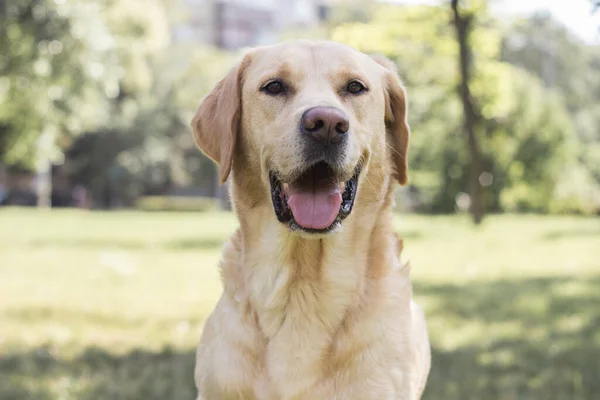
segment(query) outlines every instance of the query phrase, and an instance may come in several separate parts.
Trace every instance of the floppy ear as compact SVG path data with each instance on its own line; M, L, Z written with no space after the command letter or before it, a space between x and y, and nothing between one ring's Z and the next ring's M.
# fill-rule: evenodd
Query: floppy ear
M249 63L247 55L220 81L210 93L203 98L191 122L194 140L201 151L219 165L220 171L220 183L224 183L230 174L237 135L240 129L241 115L241 95L243 75Z
M394 176L401 185L407 184L408 178L408 146L410 138L410 129L407 120L407 104L405 91L398 75L395 64L385 57L378 55L372 55L373 59L387 70L384 76L384 90L386 107L385 114L385 121L387 132L387 139L391 152L391 156L395 169Z

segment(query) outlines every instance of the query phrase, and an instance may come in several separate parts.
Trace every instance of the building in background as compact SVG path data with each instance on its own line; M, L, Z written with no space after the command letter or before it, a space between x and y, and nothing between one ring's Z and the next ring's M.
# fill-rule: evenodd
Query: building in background
M316 27L327 19L330 1L320 0L181 0L180 17L177 24L173 28L173 40L179 42L195 42L213 45L226 50L235 50L240 48L268 44L275 42L281 33L287 30Z

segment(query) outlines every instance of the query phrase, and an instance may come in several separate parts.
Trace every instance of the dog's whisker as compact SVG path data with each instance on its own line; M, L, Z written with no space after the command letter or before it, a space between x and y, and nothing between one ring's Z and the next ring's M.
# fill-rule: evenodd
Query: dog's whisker
M375 187L369 179L365 173L365 176L364 176L366 180L369 184L373 190L374 191L376 191L376 188Z
M385 143L388 148L389 148L398 155L402 158L404 159L406 157L401 153L399 152L395 149L388 143L387 142Z

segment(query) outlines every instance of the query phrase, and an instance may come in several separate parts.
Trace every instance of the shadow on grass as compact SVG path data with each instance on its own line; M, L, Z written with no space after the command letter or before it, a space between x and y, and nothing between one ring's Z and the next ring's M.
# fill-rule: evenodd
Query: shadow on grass
M576 238L587 237L600 236L600 228L590 228L588 229L575 229L555 230L546 232L542 235L542 239L547 240L558 240L566 238Z
M193 250L218 249L222 247L226 239L210 238L191 238L189 239L183 239L166 242L163 247L168 249L179 250Z
M433 365L424 399L467 400L588 400L597 399L600 390L600 275L584 281L568 277L510 280L464 285L415 283L415 292L435 305L427 310L430 326L441 326L431 322L442 321L447 332L433 331L435 337L456 336L461 326L474 323L484 325L484 334L465 345L449 349L433 345ZM191 400L196 396L193 381L194 349L179 351L167 349L155 352L137 350L121 355L111 354L110 349L88 348L73 358L64 357L46 348L38 348L24 352L0 355L0 399L47 400L63 397L81 400L103 399L120 400ZM507 334L501 329L517 326L516 333Z
M224 243L227 238L221 238L207 237L205 238L186 238L161 242L147 242L136 240L101 238L95 239L91 238L71 239L65 239L57 238L53 239L35 240L28 242L29 246L34 247L65 247L82 248L105 249L110 248L128 250L145 250L154 248L170 250L204 250L219 249Z
M458 328L473 323L483 325L485 333L468 345L449 350L433 347L433 366L424 399L483 399L590 400L599 398L600 388L600 277L582 280L570 277L557 277L519 280L502 280L482 284L462 285L415 284L415 293L433 299L436 306L428 312L428 319L442 318Z
M104 349L89 348L73 359L59 357L47 348L39 348L26 352L0 356L0 400L53 400L59 398L71 398L79 400L98 400L102 399L119 400L150 400L154 399L191 400L195 398L195 391L193 377L195 352L193 350L180 352L167 349L157 352L137 350L121 355L113 355Z

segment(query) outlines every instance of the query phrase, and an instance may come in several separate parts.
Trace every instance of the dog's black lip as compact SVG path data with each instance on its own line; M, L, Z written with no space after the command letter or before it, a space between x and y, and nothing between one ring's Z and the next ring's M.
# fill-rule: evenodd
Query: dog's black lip
M289 208L282 198L281 193L281 182L273 172L271 172L270 175L271 193L274 210L277 217L280 222L285 223L293 220L293 216Z
M289 229L293 231L301 231L313 234L324 234L332 231L338 228L343 220L351 214L353 208L358 186L358 179L363 166L359 163L355 168L354 175L346 181L339 212L336 218L332 224L326 228L322 229L305 228L299 225L295 220L291 211L282 195L282 182L274 171L269 172L269 177L273 207L278 221L288 225ZM315 167L316 163L305 170Z

